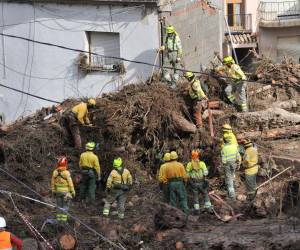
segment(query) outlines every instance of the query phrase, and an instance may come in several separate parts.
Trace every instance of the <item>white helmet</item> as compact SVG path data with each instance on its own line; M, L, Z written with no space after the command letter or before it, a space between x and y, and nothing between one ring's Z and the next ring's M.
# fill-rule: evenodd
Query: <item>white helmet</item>
M0 217L0 228L5 228L6 226L6 220L2 217Z

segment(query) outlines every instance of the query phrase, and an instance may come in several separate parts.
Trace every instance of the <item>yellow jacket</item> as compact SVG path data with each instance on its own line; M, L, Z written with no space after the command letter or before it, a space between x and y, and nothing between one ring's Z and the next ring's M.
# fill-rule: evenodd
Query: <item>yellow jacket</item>
M224 131L222 140L221 144L221 148L223 148L225 143L224 144L224 139L226 138L230 138L230 140L231 144L236 145L238 148L238 144L235 134L232 132L231 132L227 131L229 132L225 132Z
M183 164L175 160L173 161L171 161L164 164L165 165L164 170L162 173L162 182L166 184L167 182L168 184L168 180L174 178L182 178L186 181L187 181L188 177L186 173L185 168Z
M223 165L225 165L231 163L235 163L240 164L241 162L241 157L239 153L238 149L236 146L236 145L230 143L226 143L222 149L221 152L221 156Z
M72 112L76 114L78 121L82 124L90 124L90 122L88 116L88 111L87 104L83 102L81 102L81 103L77 105L72 108Z
M195 99L201 100L205 98L207 98L203 90L202 89L200 80L196 79L194 80L192 80L194 81L190 83L189 92L190 97L194 100Z
M166 167L166 163L165 163L161 165L159 171L158 179L161 184L163 181L164 172Z
M256 148L252 146L245 149L245 152L243 158L243 163L242 161L243 166L245 169L245 174L248 175L252 175L257 173L258 171L258 164L257 166L258 160L258 153L257 148Z
M99 178L101 175L101 170L99 162L98 156L96 155L91 151L86 151L80 155L80 159L79 164L80 168L84 168L82 167L88 168L95 169Z
M122 184L132 185L133 182L131 173L130 173L128 169L124 169L122 176L122 178L120 174L119 174L117 170L113 169L110 174L107 180L106 188L110 189L114 187L114 184ZM122 182L123 179L123 183Z
M239 65L235 64L232 64L230 68L225 65L223 66L217 67L217 69L216 70L222 74L223 73L224 73L229 77L234 78L236 80L247 80L247 78L243 71L242 70Z
M208 171L205 162L198 160L193 160L187 164L186 170L187 174L189 177L190 178L201 180L206 176L208 175Z
M51 189L53 193L57 192L68 193L68 192L75 196L75 192L73 182L69 171L65 169L57 169L53 171L51 182Z

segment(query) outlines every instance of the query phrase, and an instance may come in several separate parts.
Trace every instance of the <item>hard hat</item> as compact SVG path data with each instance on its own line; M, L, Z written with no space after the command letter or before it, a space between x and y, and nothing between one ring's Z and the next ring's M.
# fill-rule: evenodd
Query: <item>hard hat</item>
M94 142L88 142L86 145L86 150L90 150L90 151L94 150L94 149L96 145L96 143Z
M222 127L223 131L232 131L232 127L228 124L224 124Z
M200 154L199 150L192 150L191 154L191 158L194 160L199 159Z
M173 25L168 25L166 29L166 33L169 34L171 34L175 32L175 29Z
M89 99L88 100L88 105L92 106L96 106L96 100L92 98L91 98Z
M113 162L113 166L116 168L120 168L121 167L123 162L121 157L117 157L119 158L115 158Z
M166 163L167 162L171 160L171 156L170 153L165 153L163 159Z
M170 154L170 155L171 160L175 160L178 159L178 156L176 152L174 151L173 150Z
M246 147L248 147L252 146L252 141L250 139L246 139L243 141L243 145Z
M189 71L187 71L186 73L185 71L184 77L188 79L194 77L194 73Z
M234 64L235 63L234 59L230 56L225 56L223 60L223 63L226 64Z
M5 228L6 226L6 220L2 217L0 217L0 228Z
M67 167L68 161L66 157L65 156L61 156L61 158L60 156L57 163L57 167Z

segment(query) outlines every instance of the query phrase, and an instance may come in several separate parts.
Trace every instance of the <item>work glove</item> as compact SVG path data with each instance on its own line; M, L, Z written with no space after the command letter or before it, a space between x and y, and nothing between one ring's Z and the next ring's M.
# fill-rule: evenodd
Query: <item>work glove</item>
M73 199L74 197L75 199L76 194L75 191L71 193Z
M72 199L73 198L71 194L72 193L68 193L64 196L64 200L67 200L65 201Z
M161 46L159 49L159 52L161 52L165 50L165 46Z
M177 63L181 62L181 58L179 57L176 58L176 63Z

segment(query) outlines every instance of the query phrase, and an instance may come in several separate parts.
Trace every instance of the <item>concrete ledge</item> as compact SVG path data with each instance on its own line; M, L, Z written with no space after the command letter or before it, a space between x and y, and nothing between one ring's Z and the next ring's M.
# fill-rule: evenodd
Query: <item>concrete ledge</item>
M261 20L259 21L259 25L260 27L271 28L291 27L300 26L300 18L296 19L280 20L269 21Z

